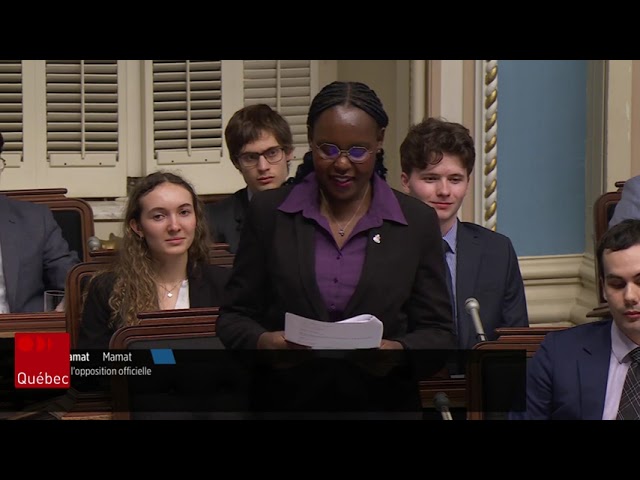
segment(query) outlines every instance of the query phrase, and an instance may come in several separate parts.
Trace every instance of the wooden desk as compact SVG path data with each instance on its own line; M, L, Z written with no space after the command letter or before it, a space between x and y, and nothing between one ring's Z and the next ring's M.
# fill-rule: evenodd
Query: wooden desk
M497 341L507 341L514 336L543 336L550 332L563 330L571 327L561 326L557 326L537 327L533 326L531 327L505 327L497 328L495 332L499 335Z
M38 312L36 313L16 313L0 314L0 337L7 338L13 338L16 332L66 332L65 312Z
M73 420L113 420L114 415L110 393L102 392L83 393L70 389L66 394L44 404L33 406L28 411L18 412L8 417L9 420L37 419L43 418L56 419L68 421ZM420 382L420 395L423 409L434 409L433 400L436 393L443 392L448 396L451 403L451 408L466 408L466 379L439 379Z
M87 393L78 392L74 388L70 388L67 392L57 397L35 404L31 405L23 411L11 413L4 418L8 420L85 420L89 419L94 420L109 420L113 417L112 412L111 400L109 394L103 392Z

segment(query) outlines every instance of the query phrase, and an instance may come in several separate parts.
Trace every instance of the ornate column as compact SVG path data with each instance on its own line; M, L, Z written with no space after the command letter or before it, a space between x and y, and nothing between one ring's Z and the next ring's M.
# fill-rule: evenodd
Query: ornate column
M482 152L484 169L483 176L484 193L483 198L483 225L495 232L497 224L497 108L498 60L483 60L484 82L484 97L483 110L484 114L483 139L483 148Z

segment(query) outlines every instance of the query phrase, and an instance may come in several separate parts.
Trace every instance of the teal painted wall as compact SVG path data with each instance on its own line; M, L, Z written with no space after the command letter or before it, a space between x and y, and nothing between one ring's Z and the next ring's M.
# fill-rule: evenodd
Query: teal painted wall
M585 182L587 61L501 60L499 64L498 89L498 110L497 231L510 237L519 256L583 253L585 248L584 219Z

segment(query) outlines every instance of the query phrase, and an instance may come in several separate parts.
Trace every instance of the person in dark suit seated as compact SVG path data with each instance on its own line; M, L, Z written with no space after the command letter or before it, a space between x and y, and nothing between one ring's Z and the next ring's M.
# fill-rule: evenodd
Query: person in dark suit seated
M628 219L612 227L603 235L596 252L599 273L612 318L588 323L562 331L548 333L528 365L526 418L550 420L615 420L640 419L640 399L637 394L640 387L640 289L638 282L640 275L640 220Z
M516 254L510 238L473 223L459 221L457 215L467 192L475 160L474 142L467 128L460 124L433 118L429 118L411 127L400 148L402 172L401 179L404 190L434 208L437 212L441 233L446 251L445 256L451 280L454 315L458 339L458 346L462 349L471 349L478 341L472 319L465 309L465 300L472 297L478 300L483 327L488 340L496 340L495 329L499 327L528 327L528 317L524 286Z
M113 264L107 271L99 273L90 283L84 306L78 341L78 349L107 349L112 335L118 327L137 324L137 312L215 306L221 305L225 285L229 275L228 269L208 264L209 244L207 224L204 219L202 205L192 186L179 176L166 172L155 172L141 179L130 193L125 213L123 239Z
M616 205L612 217L609 222L609 228L610 228L626 219L640 219L640 176L635 176L626 181L623 188L620 200Z
M237 252L242 226L250 200L256 192L280 187L287 178L294 150L292 133L289 124L281 115L266 104L258 104L242 108L233 115L225 130L225 140L231 160L243 177L247 186L237 191L231 196L219 202L206 206L208 223L215 243L228 243L231 254Z
M449 349L455 346L450 302L445 282L445 266L436 214L432 208L409 196L391 189L375 171L384 158L383 143L388 117L377 94L365 84L357 82L333 82L322 89L312 101L307 118L308 139L315 169L296 184L258 193L250 205L236 256L234 270L227 286L227 295L217 322L217 332L225 347L233 349L285 350L301 348L284 338L286 312L325 322L335 322L362 314L372 314L384 324L380 349L414 351L432 349ZM313 391L323 390L315 385L306 377ZM327 374L322 380L331 381L332 376Z
M0 195L0 313L44 312L44 291L49 290L64 290L68 271L80 261L76 252L70 250L59 226L49 208L45 205L11 199L4 195ZM6 162L0 157L0 178L6 166ZM0 133L0 155L4 145L4 139ZM57 310L64 309L62 303Z

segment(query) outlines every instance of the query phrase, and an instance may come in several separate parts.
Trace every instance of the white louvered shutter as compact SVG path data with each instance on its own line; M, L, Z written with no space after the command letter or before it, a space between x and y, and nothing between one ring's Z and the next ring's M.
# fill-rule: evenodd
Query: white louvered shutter
M223 135L221 64L221 60L153 60L153 133L155 157L158 165L215 163L220 161Z
M51 167L102 167L115 165L118 158L118 60L46 60L46 106L47 154Z
M244 60L244 104L248 105L260 103L268 104L286 118L292 129L296 158L301 159L303 155L308 149L306 126L306 121L310 103L312 98L311 60Z
M2 156L6 161L8 166L19 166L22 159L23 151L23 98L22 75L22 60L0 60L0 131L3 135L5 144L4 145Z

